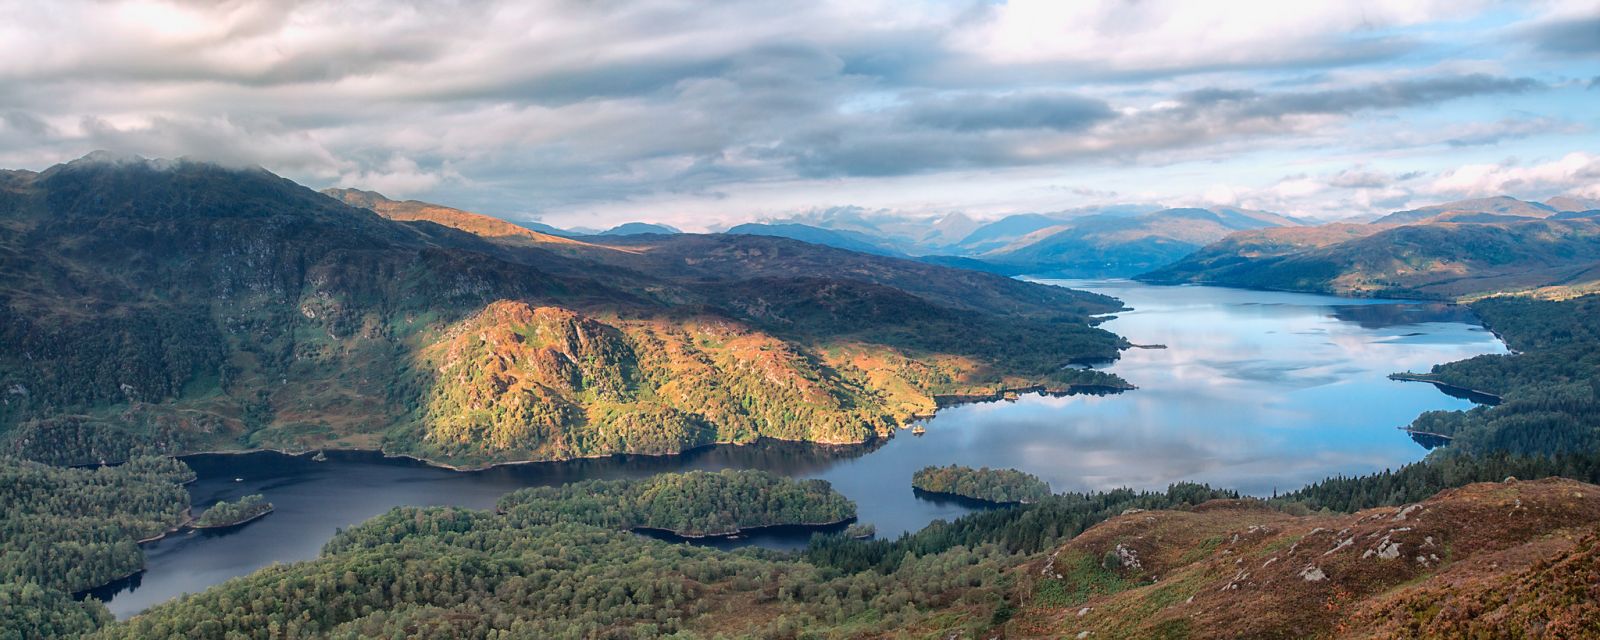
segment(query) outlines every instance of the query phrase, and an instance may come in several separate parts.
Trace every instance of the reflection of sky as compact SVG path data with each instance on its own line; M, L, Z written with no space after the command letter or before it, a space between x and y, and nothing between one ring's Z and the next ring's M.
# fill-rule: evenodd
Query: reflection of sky
M1109 369L1138 386L1139 390L1114 396L1025 397L1014 403L993 403L949 408L928 422L926 436L896 438L881 450L820 473L861 504L862 519L896 521L908 508L882 494L900 492L902 480L927 463L1019 468L1046 478L1056 491L1130 487L1156 489L1186 479L1258 494L1291 489L1330 475L1367 473L1420 459L1426 452L1398 429L1424 410L1468 408L1469 403L1445 395L1428 385L1390 381L1386 375L1505 349L1490 333L1462 321L1471 319L1459 308L1439 304L1345 299L1314 295L1198 287L1151 287L1123 281L1055 282L1117 296L1132 308L1102 326L1138 344L1164 344L1168 349L1131 349Z

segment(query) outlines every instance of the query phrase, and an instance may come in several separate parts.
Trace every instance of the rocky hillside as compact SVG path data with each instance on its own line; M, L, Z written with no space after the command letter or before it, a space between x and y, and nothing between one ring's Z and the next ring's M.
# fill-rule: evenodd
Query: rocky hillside
M1592 637L1600 630L1600 589L1596 583L1600 487L1562 479L1521 482L1510 480L1448 490L1419 503L1334 516L1291 516L1250 502L1214 501L1187 511L1130 512L1096 526L1024 569L1025 603L1008 629L1007 637L1184 638Z
M1089 316L1119 308L1113 299L989 275L767 237L674 235L615 236L575 242L464 211L359 192L319 194L259 169L234 169L190 161L152 161L99 154L41 172L0 172L0 435L10 450L63 463L118 459L133 451L174 452L237 447L377 447L465 463L638 451L660 453L711 442L740 442L761 436L857 443L935 405L933 395L1023 385L1124 384L1112 377L1060 368L1068 362L1115 356L1122 341L1089 325Z
M1293 232L1278 230L1233 236L1205 248L1176 263L1139 276L1141 280L1160 283L1196 283L1367 296L1453 299L1558 286L1583 286L1600 280L1600 222L1593 218L1553 219L1491 217L1447 218L1443 220L1395 226L1373 225L1333 225Z

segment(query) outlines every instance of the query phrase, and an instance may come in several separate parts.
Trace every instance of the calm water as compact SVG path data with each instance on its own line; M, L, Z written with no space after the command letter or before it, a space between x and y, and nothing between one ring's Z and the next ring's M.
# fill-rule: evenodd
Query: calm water
M927 422L924 437L906 433L871 447L832 447L766 442L744 447L718 446L675 457L630 457L510 466L463 474L370 454L330 452L327 462L273 454L195 456L187 459L201 478L190 487L196 507L261 492L277 506L276 512L235 532L184 535L147 545L148 569L141 576L98 592L119 618L276 562L312 559L334 532L400 505L492 506L497 496L519 487L556 484L591 478L622 478L693 469L758 468L793 476L823 478L859 504L860 521L875 524L880 536L893 536L971 511L964 505L916 498L908 482L913 471L930 463L1019 468L1043 477L1058 491L1128 487L1158 489L1181 480L1201 481L1261 495L1288 490L1329 475L1367 473L1420 459L1426 451L1397 428L1424 410L1468 408L1468 402L1447 396L1427 384L1387 381L1387 374L1505 349L1461 307L1203 287L1152 287L1124 281L1045 281L1114 295L1133 308L1103 325L1137 344L1163 344L1168 349L1132 349L1109 368L1141 389L1113 396L1040 397L950 408ZM804 544L805 535L772 533L733 543L788 548Z

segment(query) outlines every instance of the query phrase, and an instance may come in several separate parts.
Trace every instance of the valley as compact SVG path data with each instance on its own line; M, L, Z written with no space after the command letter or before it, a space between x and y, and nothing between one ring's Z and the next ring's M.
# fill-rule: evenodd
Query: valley
M62 0L4 3L0 54L0 640L1600 640L1600 75L1600 4L1589 2L1194 3L1178 0L774 2L342 2Z

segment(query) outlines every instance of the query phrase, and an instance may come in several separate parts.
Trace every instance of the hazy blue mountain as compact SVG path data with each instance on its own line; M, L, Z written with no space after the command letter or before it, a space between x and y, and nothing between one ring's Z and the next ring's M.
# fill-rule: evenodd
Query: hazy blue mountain
M1579 212L1600 210L1600 198L1594 198L1571 196L1556 196L1546 200L1544 204L1558 211L1565 212Z
M1507 196L1493 197L1456 201L1409 210L1397 211L1373 221L1371 224L1410 224L1430 219L1439 215L1461 213L1492 214L1506 216L1517 216L1529 218L1545 218L1557 213L1559 209L1547 204L1526 201Z
M661 223L629 222L611 228L596 235L605 236L615 236L649 234L676 234L683 233L678 229Z
M1237 231L1302 225L1300 221L1270 212L1220 207L1211 209L1189 208L1166 209L1140 215L1103 214L1075 218L1042 228L1004 246L976 256L979 260L998 265L1004 271L1094 276L1126 276L1144 272L1177 261L1197 249Z
M1027 213L1008 216L980 226L960 241L957 246L963 253L974 254L981 253L1003 247L1024 236L1046 228L1063 224L1066 218L1036 213Z
M887 256L905 256L885 240L863 233L853 231L828 229L795 223L747 223L730 228L724 233L733 234L756 235L781 237L848 250Z

